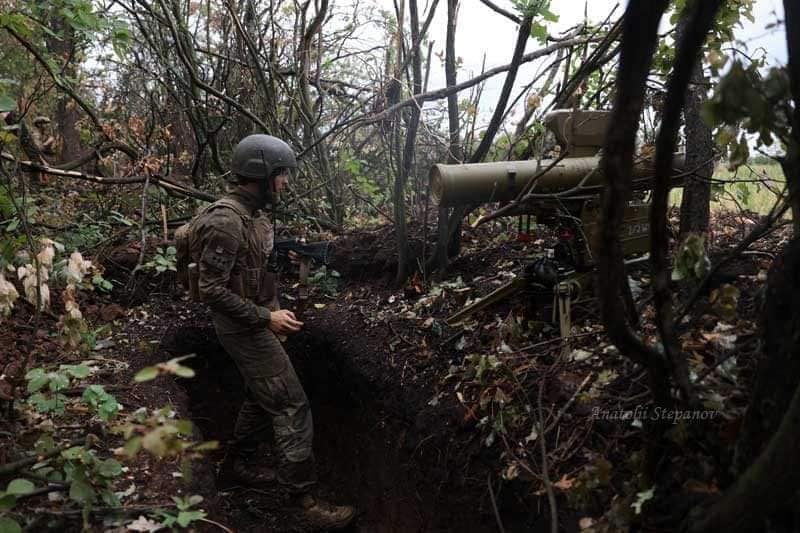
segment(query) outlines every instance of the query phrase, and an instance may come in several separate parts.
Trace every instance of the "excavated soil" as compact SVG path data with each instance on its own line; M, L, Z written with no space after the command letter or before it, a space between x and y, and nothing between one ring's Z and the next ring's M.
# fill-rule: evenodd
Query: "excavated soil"
M434 409L426 404L433 393L426 382L408 371L409 383L396 380L398 376L383 375L381 340L345 328L340 309L307 318L304 330L286 344L311 403L315 425L315 452L319 466L320 491L332 501L355 505L360 515L348 531L370 532L443 531L492 531L497 527L486 489L487 467L480 458L481 449L473 433L459 429L461 414L453 404ZM182 382L188 394L188 408L204 439L220 440L224 446L209 459L218 473L213 487L202 492L216 492L218 519L236 531L306 531L292 511L281 491L239 487L230 478L224 454L225 445L232 438L235 415L243 398L242 379L206 324L173 328L161 345L172 354L197 353L192 364L198 375ZM518 524L506 523L507 531L536 531L511 492L497 496L507 521L518 510ZM269 446L270 434L267 428L261 450L267 463L276 461Z

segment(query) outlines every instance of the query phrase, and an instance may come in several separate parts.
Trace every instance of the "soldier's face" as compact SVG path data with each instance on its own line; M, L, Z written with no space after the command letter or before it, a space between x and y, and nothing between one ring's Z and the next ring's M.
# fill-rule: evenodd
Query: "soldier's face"
M277 175L274 179L274 192L279 193L288 185L289 177L289 170L285 169L281 174Z

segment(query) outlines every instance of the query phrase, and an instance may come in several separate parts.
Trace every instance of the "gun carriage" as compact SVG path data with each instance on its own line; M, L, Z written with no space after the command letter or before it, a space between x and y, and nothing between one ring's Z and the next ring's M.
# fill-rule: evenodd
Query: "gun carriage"
M601 152L609 117L608 111L578 111L567 109L551 111L545 118L545 125L554 135L563 156L556 159L494 162L471 164L437 164L429 171L433 202L440 207L515 202L503 215L534 215L536 223L554 229L557 239L551 256L540 257L527 264L523 273L478 301L468 305L446 320L451 325L520 291L531 291L534 295L550 299L553 305L552 321L559 323L562 337L569 335L571 306L579 297L588 293L594 278L595 258L604 252L598 244L600 225L600 196L605 181L601 166ZM650 246L649 216L650 204L646 193L652 186L654 171L652 158L640 157L635 163L632 173L633 195L625 209L620 238L628 263L645 258ZM681 172L684 166L684 154L676 153L673 159L673 186L681 186Z

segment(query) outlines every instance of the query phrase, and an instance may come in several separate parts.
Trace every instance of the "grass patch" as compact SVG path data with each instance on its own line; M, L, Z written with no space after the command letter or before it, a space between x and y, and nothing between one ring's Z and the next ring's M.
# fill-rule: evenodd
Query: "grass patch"
M732 172L723 165L717 165L714 174L713 179L726 182L725 184L717 183L712 184L712 198L711 209L717 211L736 211L744 209L763 214L767 214L776 201L779 193L784 189L785 179L780 165L773 163L744 166L739 168L737 172ZM680 206L682 197L682 189L676 189L671 192L670 205L675 206Z

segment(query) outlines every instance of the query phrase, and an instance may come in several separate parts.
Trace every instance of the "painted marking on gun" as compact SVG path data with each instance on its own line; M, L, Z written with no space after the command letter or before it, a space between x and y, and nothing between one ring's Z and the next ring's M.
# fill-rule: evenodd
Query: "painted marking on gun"
M649 234L649 222L640 222L638 223L630 223L626 225L627 233L628 237L640 235L645 234Z

